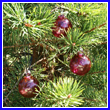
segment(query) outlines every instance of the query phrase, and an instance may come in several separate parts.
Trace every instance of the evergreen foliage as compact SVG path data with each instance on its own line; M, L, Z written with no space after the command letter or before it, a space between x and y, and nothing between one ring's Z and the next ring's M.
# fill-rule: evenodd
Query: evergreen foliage
M107 3L3 3L3 107L107 107ZM33 98L25 98L19 94L18 87L19 80L24 76L26 67L27 68L31 69L31 74L39 80L40 86L39 84L40 89L39 93ZM69 66L71 58L82 49L83 49L84 54L90 58L92 64L91 69L87 74L83 76L79 76L72 73ZM61 39L56 37L52 34L52 28L56 19L60 14L64 14L71 22L73 26L67 33L67 38L62 35Z

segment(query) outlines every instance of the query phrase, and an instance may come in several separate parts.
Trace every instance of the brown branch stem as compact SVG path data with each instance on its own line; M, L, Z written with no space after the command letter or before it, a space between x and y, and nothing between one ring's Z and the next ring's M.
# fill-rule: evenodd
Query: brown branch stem
M107 23L104 23L100 25L95 27L90 30L87 31L80 35L81 36L85 33L87 33L92 32L92 31L105 25Z
M100 73L104 73L106 71L100 71L91 73L92 74Z
M107 23L104 23L100 25L91 29L91 30L85 32L83 33L87 33L92 32L92 31L105 25Z
M11 48L20 47L24 46L23 47L25 46L39 44L37 43L29 43L31 44L22 45L18 45L6 46L2 47L5 48Z
M84 98L84 100L95 101L96 102L100 102L100 100L96 99L92 99ZM107 104L108 103L104 100L108 100L106 98L101 101L103 101Z
M84 98L84 100L95 101L96 102L100 102L100 101L96 99L92 99Z

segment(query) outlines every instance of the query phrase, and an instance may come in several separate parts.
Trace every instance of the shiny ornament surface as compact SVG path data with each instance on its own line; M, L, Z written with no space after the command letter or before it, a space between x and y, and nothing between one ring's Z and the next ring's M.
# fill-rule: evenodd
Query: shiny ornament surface
M39 84L38 80L32 76L30 75L26 75L28 76L24 76L23 79L21 79L18 86L19 92L21 95L27 98L31 98L35 96L37 95L34 93L38 93L36 91L37 88L38 92L40 90L38 86ZM36 89L35 90L35 88L36 88Z
M78 54L73 57L70 62L70 68L72 72L78 75L84 75L89 72L89 71L91 67L91 62L89 58L82 53L78 52Z
M68 19L63 16L65 15L62 15L58 16L58 17L55 22L54 27L52 27L53 31L52 30L53 35L60 38L61 36L62 35L67 36L66 32L70 29L68 28L72 28L72 24L71 23Z

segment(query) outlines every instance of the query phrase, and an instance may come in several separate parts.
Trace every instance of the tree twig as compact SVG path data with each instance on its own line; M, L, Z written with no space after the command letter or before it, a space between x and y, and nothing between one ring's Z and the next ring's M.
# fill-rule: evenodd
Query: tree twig
M39 44L37 43L29 43L31 44L21 45L17 45L7 46L2 47L4 48L11 48L20 47L24 47L25 46Z
M100 102L100 101L96 99L92 99L84 98L84 100L95 101L96 102Z
M30 66L30 68L41 62L47 58L45 57L41 59L36 62Z
M102 73L106 71L104 71L100 71L91 73L91 74Z
M107 23L104 23L100 25L91 29L92 30L89 30L80 35L81 36L85 33L87 33L92 32L92 31L105 25Z
M91 30L84 32L87 33L88 33L92 31L105 25L107 23L104 23L102 24L97 27L93 28Z
M92 99L84 98L84 100L95 101L96 102L100 102L100 100L96 99ZM107 104L108 103L104 100L108 100L106 98L101 101L103 101Z

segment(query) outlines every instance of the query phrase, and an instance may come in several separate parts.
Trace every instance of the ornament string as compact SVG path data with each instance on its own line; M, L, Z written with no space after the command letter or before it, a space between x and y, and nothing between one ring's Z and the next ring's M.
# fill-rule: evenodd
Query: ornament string
M25 50L22 51L24 51L25 61L25 67L26 65L25 73L27 73L27 62L26 53L27 47L23 49ZM24 43L23 41L24 48L25 46L25 40L23 35L23 39ZM21 21L23 22L22 25L24 25L24 22L25 18Z
M24 47L24 51L25 61L26 71L27 73L27 63L26 54L26 50ZM25 40L23 35L23 42ZM23 44L24 46L25 47L25 41Z
M26 60L26 55L25 53L26 66L26 74L29 73L30 73L31 67L30 69L31 62L29 58L30 58L29 55L30 55L29 52L29 31L27 29L28 33L27 42L28 46L26 50L27 50L28 54L27 58Z
M29 59L29 30L28 32L28 66L30 71L31 67L30 69L31 62L30 64L31 61Z
M26 72L27 74L29 69L30 71L30 67L31 63L30 65L29 55L30 55L29 52L29 31L28 33L28 38L26 40L28 44L28 48L27 46L24 50L25 62L26 70ZM23 35L23 41L25 41L25 40ZM24 42L23 46L24 45L25 48L25 42ZM26 50L27 52L28 54L26 54ZM25 56L28 55L28 57Z

